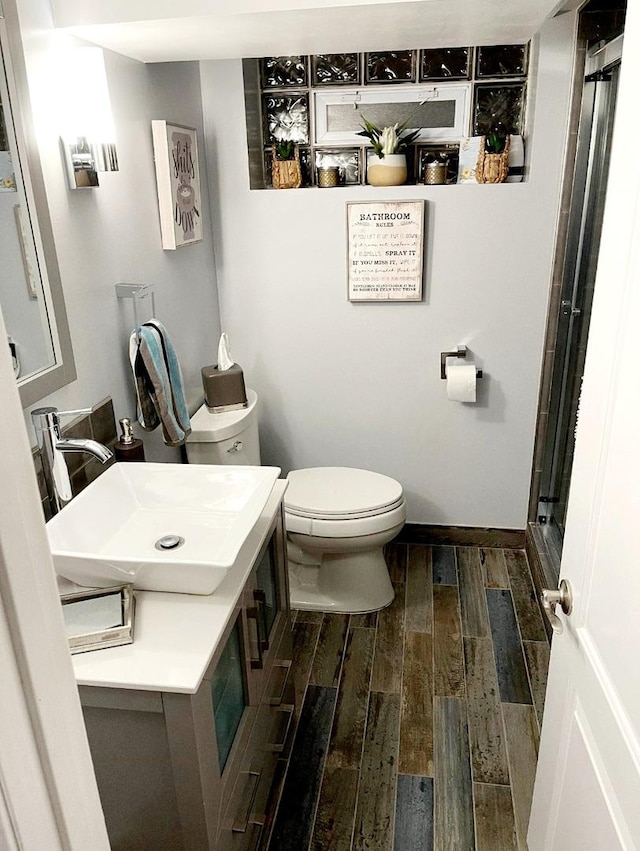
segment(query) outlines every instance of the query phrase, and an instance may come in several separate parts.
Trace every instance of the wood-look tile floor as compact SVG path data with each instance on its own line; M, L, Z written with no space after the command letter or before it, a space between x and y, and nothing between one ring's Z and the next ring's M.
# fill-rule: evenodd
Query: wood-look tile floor
M377 614L356 616L295 612L293 672L300 715L269 846L274 851L526 851L526 834L536 763L549 653L549 647L524 551L392 543L387 549L387 560L396 595L392 605Z

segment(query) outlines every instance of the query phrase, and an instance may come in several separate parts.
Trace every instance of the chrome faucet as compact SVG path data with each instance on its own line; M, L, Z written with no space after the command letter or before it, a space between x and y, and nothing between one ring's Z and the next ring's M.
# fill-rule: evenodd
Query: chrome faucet
M92 439L70 438L62 438L60 431L60 417L65 416L91 413L91 409L60 411L54 407L42 407L32 411L31 415L41 453L44 476L53 514L57 513L73 498L71 483L65 457L69 453L87 453L104 463L113 457L113 453L104 445Z

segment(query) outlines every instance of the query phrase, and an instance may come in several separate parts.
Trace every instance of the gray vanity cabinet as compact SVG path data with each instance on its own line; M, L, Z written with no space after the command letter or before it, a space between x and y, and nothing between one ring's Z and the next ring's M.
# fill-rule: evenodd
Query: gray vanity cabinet
M294 714L293 689L289 679L292 648L282 511L277 515L196 694L80 686L81 701L109 835L113 851L253 851L259 847L273 801L273 779L279 758L288 747Z

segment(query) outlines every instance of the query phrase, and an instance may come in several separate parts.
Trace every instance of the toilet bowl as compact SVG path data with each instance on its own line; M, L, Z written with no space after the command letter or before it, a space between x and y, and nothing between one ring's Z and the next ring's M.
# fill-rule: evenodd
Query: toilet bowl
M393 539L402 528L406 519L406 505L401 485L391 478L371 471L341 467L319 467L291 471L287 477L289 485L285 495L285 519L288 536L287 551L289 567L291 607L303 610L360 613L378 610L390 604L394 596L383 552L384 545Z
M401 485L389 477L369 471L342 467L317 467L291 471L287 478L289 483L285 496L285 517L291 606L303 610L360 613L378 610L390 604L394 595L382 549L401 530L406 518L406 505ZM247 387L247 408L215 414L203 405L191 419L192 431L185 444L188 462L203 464L261 465L257 417L257 394Z

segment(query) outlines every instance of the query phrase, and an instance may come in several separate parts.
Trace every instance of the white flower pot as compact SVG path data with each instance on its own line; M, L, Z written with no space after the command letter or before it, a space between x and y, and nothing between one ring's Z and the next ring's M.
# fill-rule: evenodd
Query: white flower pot
M369 159L367 170L367 183L376 186L394 186L404 184L407 177L407 166L405 154L388 154L381 158L374 155Z

